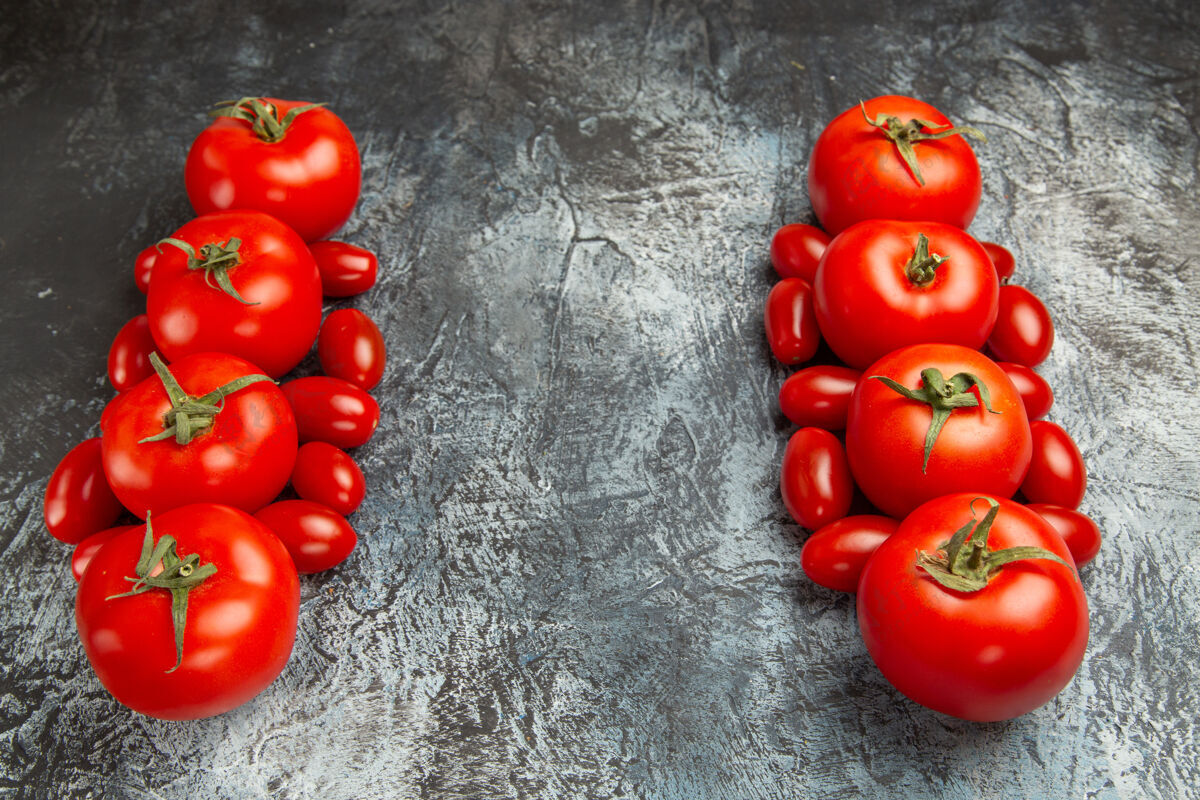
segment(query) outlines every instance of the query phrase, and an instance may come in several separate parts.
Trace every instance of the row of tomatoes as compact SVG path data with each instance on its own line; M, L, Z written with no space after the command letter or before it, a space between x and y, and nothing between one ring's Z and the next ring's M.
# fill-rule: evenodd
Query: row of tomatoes
M812 533L803 546L800 563L808 576L823 587L857 593L858 623L869 652L887 679L909 697L937 710L967 719L990 720L1014 717L1048 702L1070 680L1081 662L1087 638L1087 608L1076 568L1093 558L1101 547L1099 527L1078 510L1088 481L1082 455L1067 431L1044 418L1055 401L1050 385L1033 369L1049 355L1055 331L1046 306L1026 288L1010 283L1016 260L1004 246L975 240L967 231L981 197L980 170L965 136L983 136L972 128L955 127L935 108L912 98L885 95L837 116L817 139L809 166L809 194L821 227L787 224L771 239L770 260L781 277L767 297L763 319L771 352L784 365L806 365L786 378L779 395L780 410L800 428L790 435L781 466L781 495L791 518Z
M322 316L323 299L358 295L375 284L379 260L365 248L326 239L349 219L361 191L361 167L356 143L342 120L321 105L247 97L222 107L191 147L185 171L187 193L198 216L138 255L134 268L134 282L146 296L146 310L119 329L108 354L108 376L117 393L100 415L100 435L71 448L49 479L43 504L46 527L55 538L75 546L70 568L77 581L76 622L84 650L101 682L119 701L142 713L171 720L209 716L239 706L271 683L287 663L298 630L299 574L323 571L346 559L358 543L348 519L365 498L365 475L348 451L367 443L379 425L380 407L370 393L383 377L387 353L380 330L364 312L346 307ZM277 382L309 355L315 343L321 374Z

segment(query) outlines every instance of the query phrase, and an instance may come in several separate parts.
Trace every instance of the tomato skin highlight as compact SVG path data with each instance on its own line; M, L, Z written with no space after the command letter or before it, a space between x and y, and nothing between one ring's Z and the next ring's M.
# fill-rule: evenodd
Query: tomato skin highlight
M820 528L805 543L801 552L801 565L807 576L818 585L840 592L855 592L863 569L872 554L899 526L899 521L884 516L864 514L844 517Z
M764 325L769 346L775 358L784 364L793 365L807 361L815 355L821 340L813 305L813 293L811 285L801 278L784 278L773 286L766 301L764 313Z
M147 293L154 264L158 254L157 246L151 245L141 251L135 259L134 272L134 284L143 295Z
M349 556L357 544L357 535L344 517L328 507L316 502L301 499L278 501L259 510L254 516L273 532L285 546L299 574L312 574L337 566Z
M786 447L781 470L781 493L784 504L794 521L813 531L841 518L848 513L854 493L854 486L844 449L840 441L831 432L818 428L802 428L791 436Z
M71 570L73 578L78 583L95 553L110 540L120 533L137 528L141 529L141 525L124 525L104 529L86 537L76 545L71 558Z
M47 484L43 504L44 520L48 531L58 540L68 544L76 544L91 535L112 525L124 509L108 482L102 465L102 442L100 438L90 438L73 447L60 461Z
M365 496L365 477L354 459L342 450L326 442L310 441L300 446L291 478L292 485L299 497L327 506L343 516L347 516L357 510Z
M370 289L376 282L378 266L377 256L369 250L341 241L319 241L310 243L309 248L320 273L323 294L328 297L344 298L360 294Z
M107 363L107 372L111 384L117 392L124 392L155 373L149 361L149 356L155 349L155 343L151 334L147 315L139 314L123 325L110 346Z
M814 283L818 263L830 240L830 236L815 226L804 224L788 224L777 230L772 238L770 246L770 260L777 274L782 278L794 277L804 279L810 284Z
M1000 288L998 312L995 325L986 345L999 361L1013 362L1032 368L1042 363L1048 356L1054 342L1054 325L1047 309L1040 299L1027 289L1016 285L1006 285Z
M1086 465L1076 443L1065 430L1053 422L1039 420L1030 424L1033 446L1033 454L1028 472L1020 488L1021 492L1030 503L1046 503L1072 509L1077 509L1086 491L1087 479Z
M980 241L981 245L987 253L997 275L998 280L1002 282L1012 277L1015 271L1015 257L1011 251L999 244Z
M357 447L369 441L379 423L380 413L377 401L361 388L342 379L322 376L314 376L295 379L283 384L281 388L294 412L301 442L322 441L345 450Z
M1028 417L1031 421L1041 419L1049 413L1054 401L1053 391L1048 382L1031 368L1014 362L997 362L1012 381L1022 399Z
M1102 542L1101 532L1096 522L1089 517L1076 510L1046 503L1030 503L1026 507L1036 512L1052 525L1063 539L1071 553L1076 567L1081 567L1091 561L1099 552Z
M780 389L779 402L782 413L793 423L802 427L815 427L833 431L845 429L850 399L854 388L861 376L861 372L852 368L834 365L815 365L798 370L786 379Z
M367 315L356 309L339 309L330 313L322 325L318 338L318 358L323 372L328 376L343 379L365 390L373 389L381 380L386 364L386 347L380 330Z

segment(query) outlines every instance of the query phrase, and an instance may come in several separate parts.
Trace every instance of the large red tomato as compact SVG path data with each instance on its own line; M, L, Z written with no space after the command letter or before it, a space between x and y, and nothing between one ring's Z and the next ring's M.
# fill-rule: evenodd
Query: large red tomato
M940 111L921 101L905 96L881 96L849 109L835 118L817 138L808 167L808 192L815 212L823 228L833 236L858 221L874 219L936 220L965 229L974 217L981 198L981 175L977 160L963 134L984 138L975 128L954 126Z
M295 232L279 221L258 211L231 211L207 215L192 220L158 245L162 251L155 262L147 298L147 313L154 342L169 362L197 352L225 352L249 360L272 377L280 377L301 361L311 348L321 324L321 278L308 248Z
M814 288L814 306L821 333L837 355L852 367L862 368L898 347L925 342L958 344L978 350L987 340L996 321L999 286L992 263L979 243L959 228L936 222L869 220L847 229L830 243L821 259Z
M321 105L268 98L244 98L213 113L218 118L196 138L188 154L185 169L185 183L189 199L198 214L234 209L255 209L275 216L297 231L308 242L326 238L342 227L353 211L361 190L361 160L353 136L339 117Z
M992 721L1013 718L1043 705L1068 684L1082 661L1088 638L1088 613L1084 593L1066 545L1050 524L1034 512L1004 498L991 499L972 492L940 497L917 508L876 550L864 568L858 585L857 606L860 629L868 651L885 678L903 694L929 708L967 720Z
M297 629L300 584L292 560L276 536L261 523L241 511L221 505L195 503L155 516L146 524L118 534L94 553L81 578L76 600L76 622L84 650L101 683L119 701L137 712L164 719L195 719L223 713L253 698L278 676L290 656Z
M847 424L846 451L855 480L867 499L891 517L901 518L924 501L952 492L971 491L1009 498L1019 487L1029 467L1032 451L1031 434L1022 399L1003 370L980 352L956 345L922 344L894 351L865 370L851 398Z

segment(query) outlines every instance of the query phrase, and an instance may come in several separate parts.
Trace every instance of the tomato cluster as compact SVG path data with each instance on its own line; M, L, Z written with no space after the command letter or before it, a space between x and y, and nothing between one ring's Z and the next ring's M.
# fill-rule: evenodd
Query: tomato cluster
M121 702L138 712L165 719L188 719L219 714L251 699L274 680L289 659L298 626L299 575L327 570L348 558L358 540L348 520L365 498L365 477L348 450L366 444L379 424L379 405L369 393L383 378L387 350L377 325L359 309L339 308L323 316L323 298L347 298L369 290L376 281L378 260L370 250L328 239L348 220L360 195L361 169L357 145L344 123L323 105L258 97L219 105L214 122L197 137L187 158L184 186L198 216L138 254L133 282L146 296L146 309L119 329L108 354L108 376L117 394L101 413L100 435L70 449L49 479L44 506L46 527L55 538L75 546L70 567L77 582L76 621L83 647L101 683ZM322 375L283 379L314 351Z
M868 651L887 679L908 697L944 713L975 720L1007 719L1042 705L1066 685L1081 662L1087 639L1087 607L1076 569L1096 556L1100 546L1099 526L1077 509L1085 496L1086 470L1080 451L1065 429L1044 419L1055 401L1050 385L1033 369L1049 355L1055 331L1046 306L1028 289L1009 282L1015 270L1015 256L1001 244L977 241L967 231L982 198L981 171L967 137L985 139L975 128L955 126L935 108L911 97L886 96L863 102L835 118L817 138L808 167L808 191L820 227L794 222L775 231L769 257L780 278L765 299L764 321L769 348L777 361L800 368L785 379L779 394L780 411L796 426L783 455L780 484L783 503L793 520L812 533L801 551L802 568L818 585L857 594L859 623Z

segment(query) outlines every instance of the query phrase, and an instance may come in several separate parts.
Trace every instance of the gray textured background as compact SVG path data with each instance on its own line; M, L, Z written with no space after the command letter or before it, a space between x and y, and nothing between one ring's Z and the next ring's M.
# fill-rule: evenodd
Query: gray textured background
M1200 618L1197 351L1200 346L1198 152L1200 16L1192 2L816 3L216 3L4 2L0 8L0 351L5 369L0 436L0 796L19 798L684 798L927 797L1179 798L1196 796ZM971 231L1015 250L1018 280L1047 301L1059 336L1043 372L1059 395L1052 417L1077 437L1092 476L1084 507L1104 528L1104 550L1083 572L1093 627L1087 658L1076 678L1052 704L1010 723L975 725L940 716L899 697L873 667L857 635L852 599L809 584L798 566L803 532L787 520L776 478L789 427L774 399L786 372L772 363L761 332L761 304L774 277L765 257L769 235L780 223L812 219L803 184L807 154L823 123L861 97L908 92L985 131L983 204ZM381 254L380 285L350 302L378 320L391 348L380 433L357 453L369 476L369 498L354 518L362 546L337 570L304 579L298 643L284 675L254 702L216 719L178 724L134 716L108 697L89 670L74 630L68 551L42 529L41 492L59 457L98 427L110 338L143 305L130 276L135 253L191 217L181 180L184 157L210 103L254 93L328 101L356 134L364 157L364 197L342 237Z

